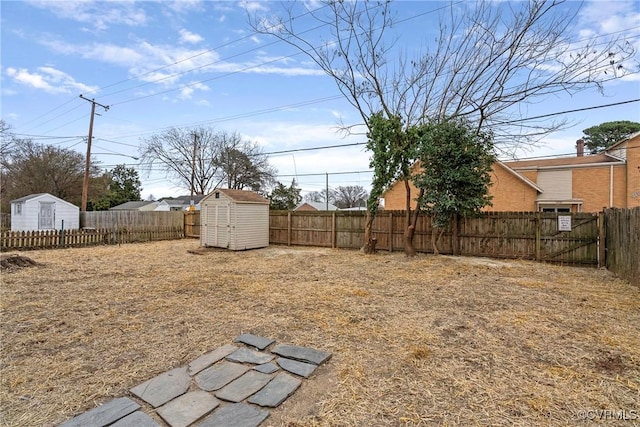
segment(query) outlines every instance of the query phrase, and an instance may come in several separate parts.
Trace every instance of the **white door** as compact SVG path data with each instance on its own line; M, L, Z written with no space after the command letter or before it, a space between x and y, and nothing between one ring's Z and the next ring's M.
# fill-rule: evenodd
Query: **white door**
M54 229L55 207L55 202L40 202L39 211L39 224L38 228L41 230L47 230Z
M225 248L229 247L230 241L230 208L229 204L223 205L218 203L216 206L215 235L215 246Z

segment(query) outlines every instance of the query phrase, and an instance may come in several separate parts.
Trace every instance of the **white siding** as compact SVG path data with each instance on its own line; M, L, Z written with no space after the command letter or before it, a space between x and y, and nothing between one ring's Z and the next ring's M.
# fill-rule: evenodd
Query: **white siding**
M12 203L12 231L35 231L40 229L40 223L39 219L41 203L53 203L53 229L59 230L62 229L64 220L64 229L79 229L79 208L63 200L48 194L44 194L27 200L22 203L22 211L21 215L15 215L15 203Z
M572 199L572 170L555 170L553 171L539 171L537 178L537 185L544 191L538 196L538 200L551 200L555 201L570 200Z
M268 205L248 204L243 205L238 205L235 214L235 240L232 244L232 249L239 250L258 248L269 246L269 226Z
M241 250L265 247L269 245L269 208L268 204L241 202L233 200L221 192L218 199L214 197L208 197L201 202L201 232L200 242L202 246L219 247L235 250Z

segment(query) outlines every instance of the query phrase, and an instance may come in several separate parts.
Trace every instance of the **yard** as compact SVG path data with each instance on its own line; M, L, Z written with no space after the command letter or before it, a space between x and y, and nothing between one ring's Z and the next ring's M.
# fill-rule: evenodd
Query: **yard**
M188 253L199 245L194 239L144 244L23 252L41 265L2 272L1 303L0 426L53 426L112 397L126 396L129 388L162 372L184 364L246 332L332 352L332 359L315 372L296 394L272 413L265 426L509 425L590 425L587 419L626 410L627 425L640 424L640 289L617 279L604 270L563 267L530 262L424 255L409 260L399 253L366 256L357 251L278 246L243 252L212 250L199 254ZM620 421L595 420L598 425L619 425Z

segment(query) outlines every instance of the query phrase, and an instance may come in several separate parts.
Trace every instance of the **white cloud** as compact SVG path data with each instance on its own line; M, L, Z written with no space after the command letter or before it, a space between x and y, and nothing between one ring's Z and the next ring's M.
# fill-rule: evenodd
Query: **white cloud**
M260 44L261 42L259 38L256 36L254 35L250 37L250 40L257 44Z
M34 6L51 11L54 14L59 17L84 23L91 24L91 28L99 30L106 30L112 25L117 25L138 26L146 24L147 18L145 11L141 8L137 7L134 2L116 2L104 1L100 2L84 1L51 1L40 0L29 2Z
M196 44L204 40L204 38L198 34L192 33L189 31L185 29L181 29L179 32L180 36L180 42L183 43L189 43Z
M209 87L201 83L197 82L192 82L180 90L180 94L179 98L185 100L191 99L193 94L196 90L209 91L210 89Z
M265 3L263 2L243 0L239 3L240 7L251 13L253 12L262 11L266 11L269 9L264 5Z
M88 92L97 90L99 87L86 85L82 83L76 82L74 78L63 72L52 67L38 67L36 72L31 72L27 69L18 69L10 67L5 70L6 75L18 83L32 88L39 89L52 94L59 93Z

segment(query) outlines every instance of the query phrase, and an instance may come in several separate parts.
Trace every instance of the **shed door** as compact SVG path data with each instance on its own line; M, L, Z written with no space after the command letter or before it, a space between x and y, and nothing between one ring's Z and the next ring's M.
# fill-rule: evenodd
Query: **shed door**
M39 202L39 224L38 228L41 230L45 230L54 229L55 206L55 202Z
M230 205L228 204L224 205L220 204L215 205L216 213L215 211L214 240L214 246L221 247L229 247L230 241Z

